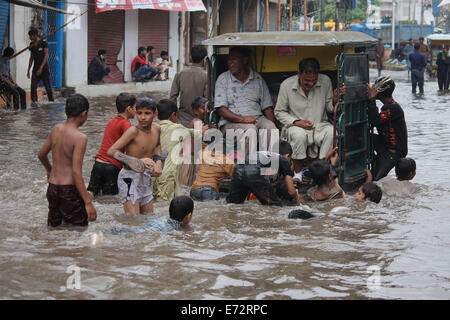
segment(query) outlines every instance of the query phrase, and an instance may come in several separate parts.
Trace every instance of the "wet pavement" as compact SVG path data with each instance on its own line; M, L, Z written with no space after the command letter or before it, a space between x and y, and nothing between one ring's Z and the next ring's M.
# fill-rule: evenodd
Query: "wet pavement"
M336 298L340 299L371 298L406 299L450 299L450 256L446 253L450 245L450 220L447 213L450 202L450 181L447 175L450 153L450 95L438 95L436 82L425 82L425 96L419 98L412 95L406 72L390 71L382 74L390 73L398 85L393 97L404 108L409 132L409 156L417 161L417 175L413 181L419 186L419 191L411 197L384 197L378 205L372 203L356 204L352 194L346 199L300 207L316 214L316 218L304 221L287 220L287 216L292 207L275 208L262 206L253 200L242 205L227 205L223 199L206 203L196 203L191 225L183 232L130 234L117 236L105 234L112 226L134 226L142 224L152 218L168 215L168 202L156 203L154 215L131 216L123 214L119 198L114 196L96 198L94 202L99 218L85 229L66 227L52 229L47 227L47 208L45 171L37 158L37 153L52 127L65 119L63 102L35 107L22 112L0 110L0 298L15 299L304 299ZM82 174L86 184L108 120L115 115L114 98L92 98L87 124L80 129L89 137ZM66 285L77 266L80 271L80 290ZM162 98L165 94L157 93L154 98ZM376 73L371 70L372 82Z

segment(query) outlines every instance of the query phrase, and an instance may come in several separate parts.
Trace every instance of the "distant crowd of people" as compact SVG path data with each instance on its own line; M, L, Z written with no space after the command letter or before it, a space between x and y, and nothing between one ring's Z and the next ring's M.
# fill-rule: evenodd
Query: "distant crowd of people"
M151 46L146 47L139 47L137 56L131 61L131 73L133 81L144 82L150 80L168 80L168 68L173 66L172 58L167 51L161 51L159 58L154 58L155 53L155 48ZM111 70L109 67L106 67L107 63L106 57L107 51L104 49L100 49L95 57L90 61L88 68L88 78L89 84L96 84L103 83L103 78L109 74Z
M406 60L408 69L408 76L411 72L411 77L412 93L416 94L418 86L419 90L419 95L424 95L424 75L428 64L431 64L430 58L431 56L431 49L424 41L424 37L419 37L418 42L414 43L414 39L410 38L407 44L402 48L402 53ZM438 54L436 59L438 87L440 92L448 92L450 84L450 63L449 46L442 45L441 51ZM382 40L380 38L375 48L375 58L378 72L378 76L380 76L383 69L385 50Z

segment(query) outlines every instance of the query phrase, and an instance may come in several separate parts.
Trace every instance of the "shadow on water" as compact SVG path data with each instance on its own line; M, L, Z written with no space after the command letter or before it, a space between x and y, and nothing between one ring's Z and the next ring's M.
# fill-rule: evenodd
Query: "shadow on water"
M299 206L317 216L309 220L291 220L286 218L293 207L274 208L262 206L254 200L241 205L227 205L223 199L206 203L196 202L192 224L183 232L126 234L115 236L107 233L114 226L137 226L154 217L167 216L168 202L156 203L154 215L124 216L118 196L98 197L94 202L98 212L98 220L86 228L60 227L52 230L46 226L47 210L45 171L37 159L37 153L52 127L65 119L63 103L36 106L22 112L0 111L0 206L0 252L1 260L0 285L2 298L23 299L43 298L52 299L245 299L392 298L449 298L450 258L445 253L450 243L450 231L447 214L449 202L450 186L444 170L448 165L450 134L449 125L448 96L437 95L433 81L425 84L425 96L419 99L411 95L405 72L392 72L394 79L398 82L394 98L404 107L409 133L409 156L416 159L418 170L414 182L419 185L419 191L413 196L403 198L384 196L380 204L367 203L357 204L352 196L326 203L309 203ZM84 162L83 175L87 184L94 159L101 142L105 125L115 114L114 98L91 98L88 122L81 129L89 138ZM68 289L66 283L70 274L66 272L70 266L80 267L81 289ZM378 286L371 271L375 265L380 275Z

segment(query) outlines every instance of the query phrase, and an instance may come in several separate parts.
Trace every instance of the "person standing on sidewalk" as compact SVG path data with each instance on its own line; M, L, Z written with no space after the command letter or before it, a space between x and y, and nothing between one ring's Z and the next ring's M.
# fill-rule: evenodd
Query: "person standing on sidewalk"
M416 88L418 83L419 89L419 94L422 95L424 94L424 72L426 65L426 57L420 50L420 44L416 43L414 47L414 52L409 55L409 57L411 64L411 71L412 93L416 95Z
M27 76L30 80L30 69L33 64L33 69L31 79L31 100L36 103L38 99L37 94L37 87L40 81L42 80L46 89L47 95L49 101L54 101L53 94L50 82L50 72L48 62L48 45L46 41L40 39L37 29L31 28L28 33L29 37L32 42L30 49L30 57L28 69Z

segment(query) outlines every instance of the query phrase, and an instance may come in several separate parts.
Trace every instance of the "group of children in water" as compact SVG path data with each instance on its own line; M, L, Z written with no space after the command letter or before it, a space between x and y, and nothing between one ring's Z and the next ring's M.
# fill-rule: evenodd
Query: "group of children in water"
M55 227L64 221L74 225L86 226L97 218L97 212L91 200L99 194L108 195L119 194L125 213L153 213L153 199L170 201L169 218L152 219L143 226L135 228L113 228L110 232L137 232L150 230L157 231L179 229L188 224L192 216L194 205L193 200L206 201L219 199L219 185L227 176L231 176L230 190L226 198L226 203L243 203L249 196L257 199L265 205L297 204L304 201L295 185L300 182L295 179L291 165L292 148L288 142L280 140L272 151L259 151L254 154L242 154L233 148L226 148L226 144L216 141L208 145L204 144L200 153L201 160L195 180L191 186L190 196L180 196L179 183L180 164L175 160L182 152L185 143L205 133L210 127L204 123L207 99L199 97L193 101L192 108L197 117L192 121L188 128L177 123L177 104L171 100L163 99L158 102L151 98L145 97L136 99L133 95L122 93L116 97L117 116L110 120L105 129L103 139L92 170L89 185L86 189L82 175L82 165L88 137L77 130L87 120L89 108L88 100L80 94L74 94L67 99L65 110L68 120L55 126L39 152L39 158L47 171L48 188L47 197L49 204L48 225ZM335 168L338 162L337 148L332 148L324 159L313 161L302 176L312 178L313 184L307 191L305 197L313 202L347 197L339 185ZM415 163L412 159L402 157L390 162L388 171L386 161L378 160L375 172L378 180L384 177L378 171L383 167L385 177L394 166L398 183L409 182L415 175ZM393 180L374 182L371 171L366 170L367 179L354 196L357 202L370 201L379 203L384 189L392 189ZM290 212L289 218L309 218L313 215L300 210ZM136 116L138 124L131 127L130 120ZM51 150L53 165L46 157ZM377 150L377 158L385 155ZM387 121L382 113L386 103L379 117ZM277 163L276 168L270 165ZM181 139L173 139L174 135Z

